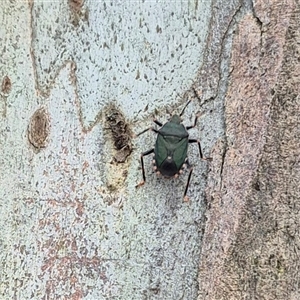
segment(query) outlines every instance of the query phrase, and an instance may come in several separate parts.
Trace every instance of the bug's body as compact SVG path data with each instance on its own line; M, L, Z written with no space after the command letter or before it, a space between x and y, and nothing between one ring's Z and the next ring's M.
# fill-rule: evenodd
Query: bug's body
M180 116L174 115L171 120L161 127L158 131L158 135L156 141L154 150L155 156L155 164L158 170L162 175L167 177L171 177L177 174L182 167L185 161L187 156L188 142L188 137L189 135L185 127L180 122Z
M160 121L154 120L157 125L161 127L159 130L151 127L138 134L139 135L149 130L151 130L157 133L157 137L155 147L141 154L141 158L143 181L136 186L142 186L146 181L143 157L152 153L154 153L155 167L157 173L169 178L178 176L182 169L184 164L186 164L190 170L184 194L184 199L187 200L188 198L186 195L188 188L193 168L190 165L187 158L188 143L197 143L199 148L200 159L207 159L203 157L201 148L200 141L195 139L189 139L188 130L196 126L198 116L197 114L193 125L185 127L181 122L181 117L186 107L190 103L191 99L184 107L180 115L173 115L169 121L163 125Z

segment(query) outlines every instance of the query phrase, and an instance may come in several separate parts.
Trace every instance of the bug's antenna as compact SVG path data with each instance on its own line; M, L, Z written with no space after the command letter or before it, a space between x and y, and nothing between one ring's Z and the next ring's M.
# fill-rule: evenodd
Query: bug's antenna
M190 99L183 108L179 116L181 117L189 103L191 102L191 99Z

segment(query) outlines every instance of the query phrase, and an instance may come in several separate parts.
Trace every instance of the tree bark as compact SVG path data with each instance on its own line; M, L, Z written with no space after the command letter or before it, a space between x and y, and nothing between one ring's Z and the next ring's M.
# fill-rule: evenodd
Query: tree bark
M252 10L240 16L234 37L231 51L230 74L224 104L225 132L224 147L225 151L220 156L220 144L216 144L213 165L209 176L207 189L208 203L207 217L201 251L199 279L200 288L199 299L299 299L299 230L300 166L299 162L300 120L299 78L300 72L299 56L300 44L300 26L299 5L292 1L285 2L275 1L271 4L264 1L255 1Z
M266 4L263 0L252 3L248 1L158 2L117 2L73 0L54 2L28 0L12 2L7 0L0 3L1 37L0 77L2 81L0 96L0 143L1 147L0 182L0 227L2 231L0 247L0 299L281 299L298 299L298 259L299 134L299 5L291 0ZM155 176L150 158L145 158L146 184L136 188L141 179L140 153L153 148L156 136L150 131L134 139L135 134L151 126L154 117L164 124L172 114L179 113L189 99L193 100L183 115L183 124L192 125L196 114L200 115L197 126L190 130L190 138L200 139L204 155L212 157L212 162L200 161L197 146L189 145L188 158L194 169L188 192L189 203L182 200L188 173L184 172L179 178L169 180Z

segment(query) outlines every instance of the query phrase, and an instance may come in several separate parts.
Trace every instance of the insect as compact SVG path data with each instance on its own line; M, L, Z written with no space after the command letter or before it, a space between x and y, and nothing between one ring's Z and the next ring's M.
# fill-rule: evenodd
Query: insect
M183 197L184 201L188 201L187 193L191 177L193 171L193 167L189 163L187 156L188 143L198 143L200 158L204 160L210 160L212 159L203 157L200 141L196 139L189 139L189 135L188 130L196 126L199 114L196 115L193 125L185 127L182 123L181 117L191 100L189 100L184 107L179 115L176 114L171 117L169 121L163 124L154 118L154 123L161 127L159 130L151 127L144 130L137 135L138 136L150 130L157 133L157 137L155 147L141 154L141 160L143 181L139 183L136 187L142 186L146 181L143 157L148 155L154 152L154 169L158 175L161 175L168 178L178 177L186 166L189 170L189 174Z

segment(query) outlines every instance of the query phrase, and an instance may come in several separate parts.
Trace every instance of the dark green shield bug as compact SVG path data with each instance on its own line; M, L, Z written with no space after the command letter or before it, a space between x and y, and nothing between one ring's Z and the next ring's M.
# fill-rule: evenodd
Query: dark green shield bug
M168 178L177 177L181 174L185 165L189 170L189 174L183 197L185 201L188 201L188 197L186 196L192 173L193 168L189 163L187 157L188 143L198 143L200 158L206 160L211 159L203 157L200 141L196 139L189 139L189 135L188 130L196 126L199 115L196 115L195 120L193 125L185 127L182 123L181 117L185 109L192 100L189 100L179 115L173 115L169 121L163 125L163 124L155 119L154 123L161 127L159 130L152 127L146 129L137 135L138 136L150 130L154 131L157 135L156 143L154 148L142 153L141 158L142 171L143 181L137 185L137 187L143 185L146 181L143 157L152 153L154 153L154 168L157 174Z

